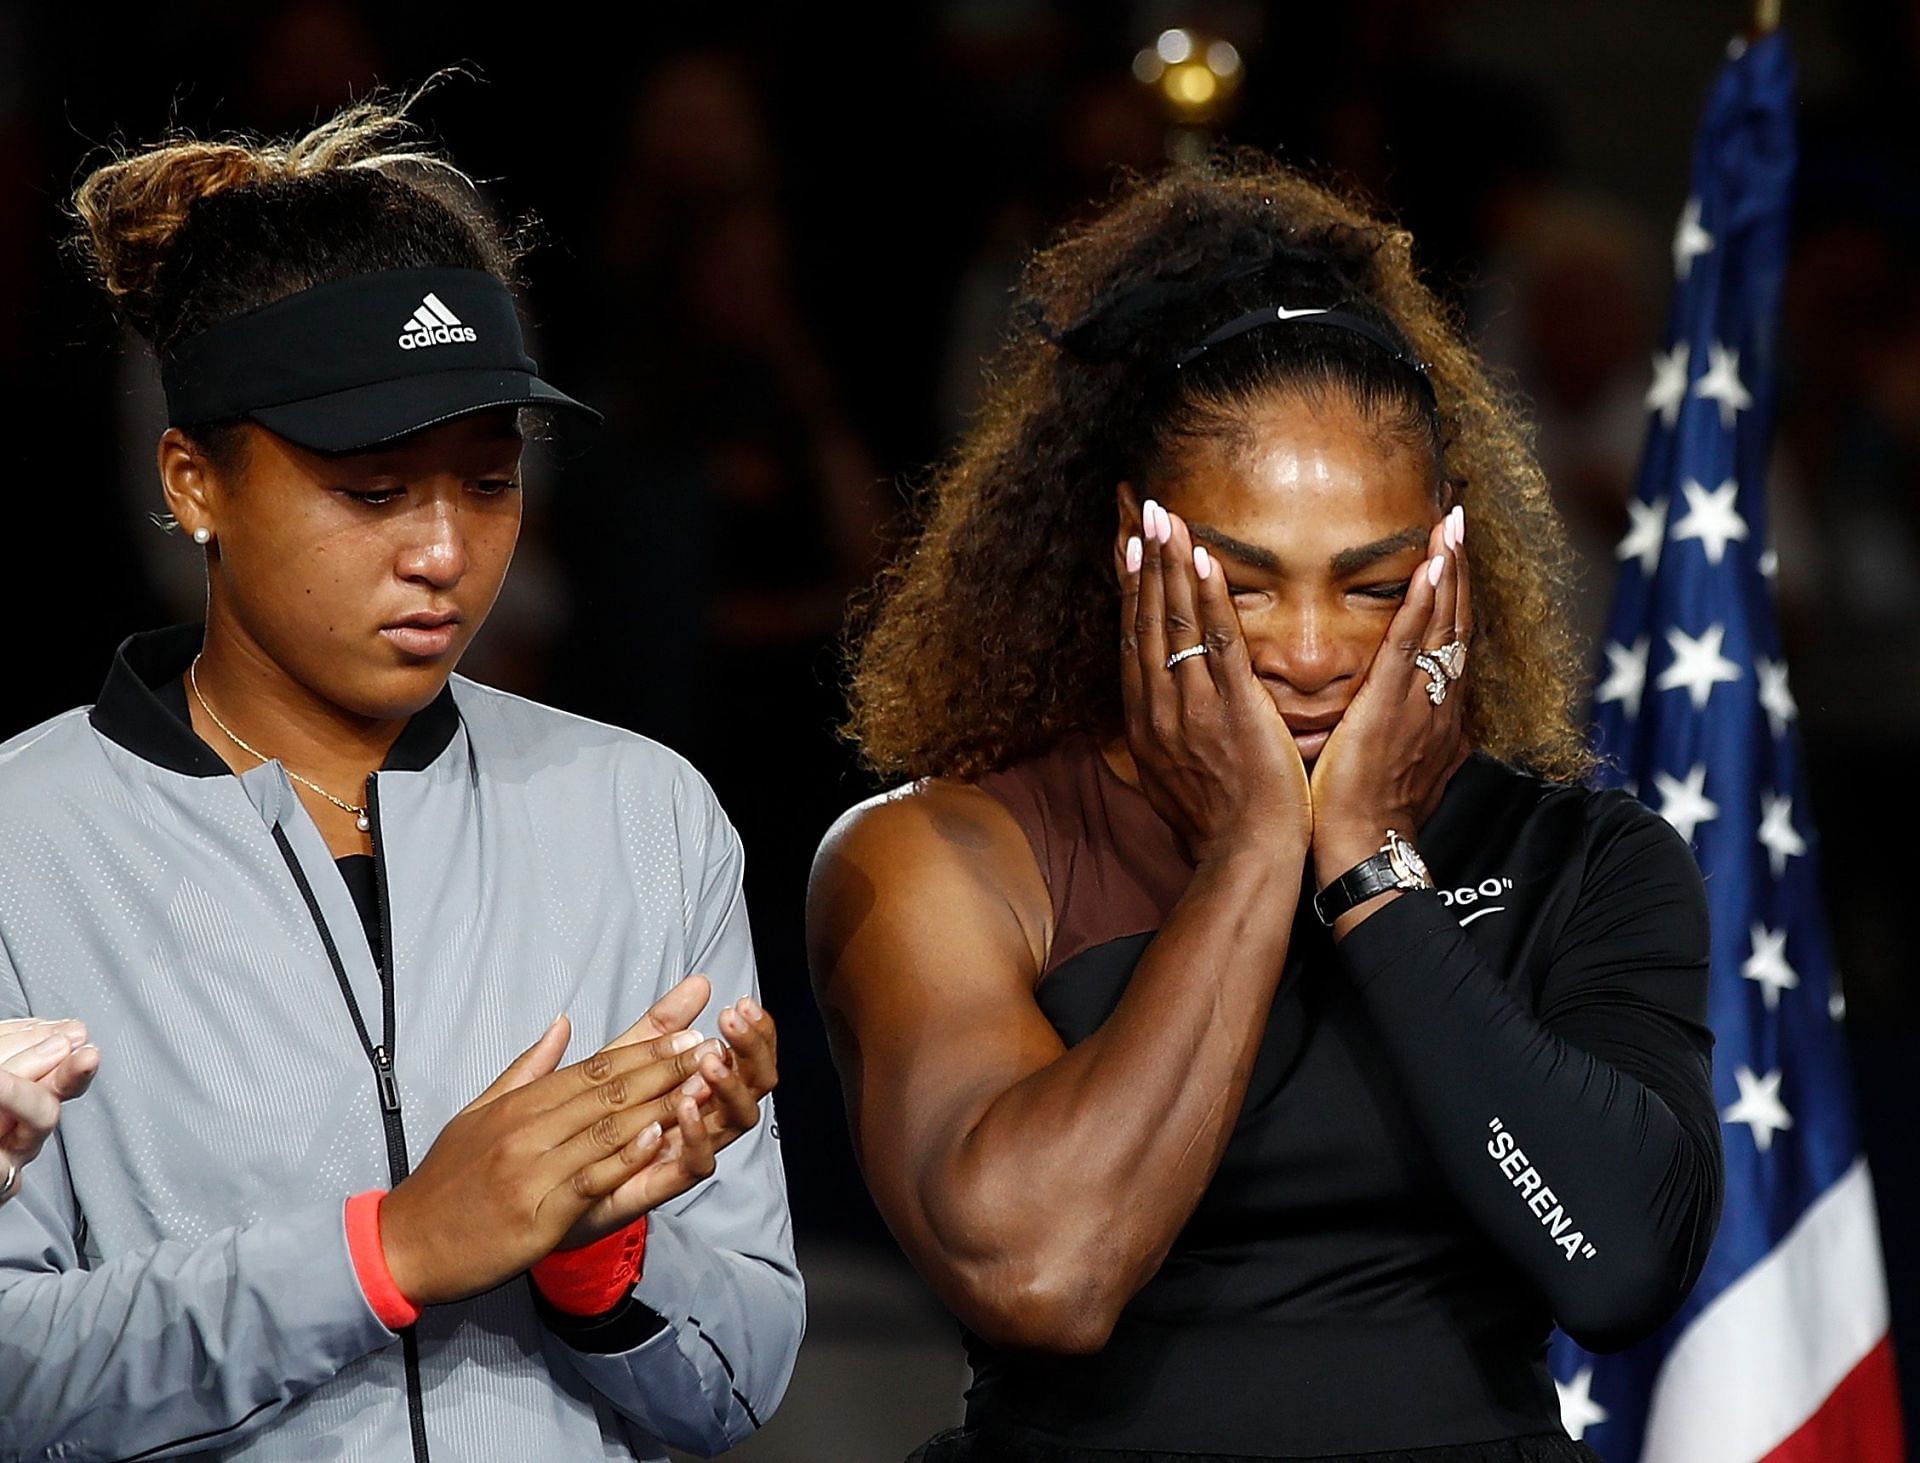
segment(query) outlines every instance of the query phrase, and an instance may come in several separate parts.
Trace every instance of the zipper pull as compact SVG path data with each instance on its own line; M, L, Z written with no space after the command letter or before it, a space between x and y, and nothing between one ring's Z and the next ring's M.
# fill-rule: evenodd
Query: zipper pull
M400 1095L387 1048L383 1045L375 1048L373 1052L381 1105L384 1112L397 1114L401 1109Z

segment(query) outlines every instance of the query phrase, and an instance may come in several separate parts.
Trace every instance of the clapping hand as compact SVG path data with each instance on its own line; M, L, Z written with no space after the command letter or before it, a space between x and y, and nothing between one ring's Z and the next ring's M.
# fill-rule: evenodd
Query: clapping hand
M21 1171L39 1152L57 1124L62 1104L85 1093L99 1065L100 1052L87 1041L86 1029L80 1021L26 1018L0 1021L0 1204L18 1191Z
M714 1171L716 1154L758 1124L761 1100L777 1085L777 1030L771 1017L751 997L743 997L721 1013L717 1022L728 1047L702 1052L695 1074L684 1083L675 1101L674 1117L654 1158L628 1181L585 1212L557 1248L575 1249L621 1229L643 1213L690 1189ZM678 984L602 1051L657 1040L685 1030L710 1001L710 982L696 973Z

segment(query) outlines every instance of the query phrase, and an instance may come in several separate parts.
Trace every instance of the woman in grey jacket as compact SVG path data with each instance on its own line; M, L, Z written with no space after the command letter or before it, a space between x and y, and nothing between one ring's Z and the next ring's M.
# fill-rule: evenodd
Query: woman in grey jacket
M460 680L453 668L495 601L518 534L521 422L531 409L585 410L539 379L521 341L506 246L450 165L407 147L402 112L365 104L287 145L174 142L99 168L75 197L92 257L123 318L155 348L171 420L157 453L168 511L207 556L207 624L127 640L96 703L0 745L0 1019L73 1013L115 1054L111 1072L48 1140L42 1178L0 1211L0 1458L659 1458L670 1444L711 1456L757 1427L782 1395L803 1325L775 1127L758 1119L775 1079L775 1028L756 998L737 837L698 773L659 745Z

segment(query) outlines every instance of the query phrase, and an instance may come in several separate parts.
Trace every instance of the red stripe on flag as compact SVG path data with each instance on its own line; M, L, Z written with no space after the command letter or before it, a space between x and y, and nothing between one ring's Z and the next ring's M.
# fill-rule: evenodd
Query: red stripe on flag
M1902 1463L1906 1456L1891 1339L1884 1339L1872 1349L1824 1401L1819 1409L1796 1431L1761 1461L1768 1463Z

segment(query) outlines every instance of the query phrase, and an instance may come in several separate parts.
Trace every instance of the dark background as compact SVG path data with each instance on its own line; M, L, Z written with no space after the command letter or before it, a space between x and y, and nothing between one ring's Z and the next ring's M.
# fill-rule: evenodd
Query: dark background
M1022 252L1099 199L1118 165L1146 168L1213 137L1259 145L1364 190L1414 229L1421 260L1535 409L1542 454L1589 569L1577 610L1597 634L1641 436L1643 393L1671 278L1666 241L1684 195L1693 124L1726 40L1747 21L1741 4L1629 0L1575 7L1497 0L1276 5L953 0L914 7L751 6L631 7L623 14L553 3L479 23L470 7L209 3L125 8L0 2L0 375L9 411L0 610L12 663L0 696L0 738L93 696L112 646L131 629L193 616L201 584L192 548L155 531L152 444L163 422L148 367L60 247L69 188L105 144L184 129L294 132L376 84L408 85L455 63L470 71L430 95L419 115L508 216L540 221L524 273L546 374L609 412L606 432L563 434L541 452L520 562L466 672L666 740L707 773L743 834L764 985L784 1031L782 1114L797 1224L810 1251L893 1262L851 1162L801 955L801 901L809 856L832 816L872 789L839 740L836 641L846 602L895 540L908 496L964 424ZM1772 501L1781 589L1867 1134L1881 1197L1910 1415L1920 1419L1920 1283L1906 1242L1920 1216L1920 1163L1908 1152L1920 1018L1905 925L1920 743L1920 198L1911 125L1920 7L1886 0L1786 0L1803 79L1803 156L1785 326L1786 381ZM1231 40L1244 60L1244 86L1207 130L1182 132L1129 63L1173 23Z

